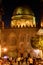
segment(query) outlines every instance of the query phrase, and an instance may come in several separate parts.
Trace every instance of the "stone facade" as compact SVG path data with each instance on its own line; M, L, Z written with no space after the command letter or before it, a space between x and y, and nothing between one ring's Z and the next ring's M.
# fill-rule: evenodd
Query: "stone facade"
M0 33L1 37L0 35L1 45L1 50L2 48L1 52L2 50L2 56L6 55L14 57L20 56L22 53L25 58L29 52L32 56L35 55L31 53L33 53L33 49L31 45L31 37L32 37L36 36L37 32L37 31L40 29L36 27L36 23L34 14L31 10L26 8L22 8L21 10L21 7L19 11L17 8L15 13L15 10L11 19L11 23L10 24L11 28L8 28L4 29L4 25L3 23L2 28ZM8 49L7 52L4 52L3 47L4 49L4 47ZM15 22L15 20L16 20L16 21ZM0 23L0 25L1 25L1 24Z
M32 51L33 48L32 48L32 46L31 46L31 37L34 37L36 34L38 30L38 28L34 27L32 28L32 27L29 27L30 28L26 27L26 28L14 28L14 29L12 29L10 28L10 29L4 29L4 30L2 30L2 36L1 37L2 39L1 39L1 45L2 45L2 47L5 47L8 48L8 51L9 53L6 54L10 55L12 51L14 54L13 55L16 55L17 54L17 55L23 54L24 56L26 55L25 53L28 53ZM4 52L3 53L4 53ZM25 54L25 55L24 54Z

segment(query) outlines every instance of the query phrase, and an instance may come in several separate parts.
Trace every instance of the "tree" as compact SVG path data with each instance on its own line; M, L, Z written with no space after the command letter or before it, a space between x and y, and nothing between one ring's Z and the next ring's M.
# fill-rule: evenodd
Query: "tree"
M40 36L39 39L39 48L43 50L43 36Z
M31 44L33 48L38 48L39 41L39 37L37 36L33 37L31 39Z
M33 48L37 48L43 50L43 36L35 36L37 37L32 37L31 40L31 44Z

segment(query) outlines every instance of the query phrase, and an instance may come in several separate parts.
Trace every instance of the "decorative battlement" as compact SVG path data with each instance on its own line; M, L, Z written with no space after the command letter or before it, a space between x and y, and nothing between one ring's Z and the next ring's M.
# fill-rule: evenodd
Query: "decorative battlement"
M14 28L18 27L16 28L21 28L26 27L24 28L29 27L36 27L36 25L31 25L33 24L30 25L26 24L28 25L24 24L20 24L22 25L15 25L10 27L12 28L16 27Z
M19 27L17 28L22 27L20 28L25 27L36 27L35 17L29 17L31 18L26 19L28 18L21 19L23 18L17 19L13 19L11 22L11 26L12 28L15 27Z
M32 27L37 27L33 25L17 25L15 26L10 27L13 28L21 28Z

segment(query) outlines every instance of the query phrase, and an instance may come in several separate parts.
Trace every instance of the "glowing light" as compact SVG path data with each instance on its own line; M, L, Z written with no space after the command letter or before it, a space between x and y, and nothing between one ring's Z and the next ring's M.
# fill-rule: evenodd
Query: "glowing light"
M30 8L26 7L17 7L14 11L12 18L11 16L12 21L11 22L11 26L12 28L17 26L18 27L22 27L20 28L28 26L29 27L34 27L32 26L36 27L36 24L34 14ZM32 15L33 15L33 16L32 17ZM16 20L16 21L15 22L15 20Z
M43 35L43 29L38 29L40 30L36 33L39 35Z
M33 17L33 25L36 27L35 17Z
M11 27L17 26L16 25L16 21L14 20L12 21L11 22Z
M37 58L42 58L42 50L37 49L33 51L35 52Z
M33 51L36 52L34 53L39 54L40 51L38 49Z
M6 52L7 52L8 49L7 48L3 48L3 51Z
M7 59L8 57L9 56L4 56L4 59Z
M41 20L41 27L43 27L43 22Z
M19 20L12 20L11 23L11 27L15 27L13 26L17 27L15 26L21 27L19 26L24 27L22 26L27 27L25 26L31 27L29 26L33 27L33 24L35 26L36 25L34 21L32 20L21 19Z

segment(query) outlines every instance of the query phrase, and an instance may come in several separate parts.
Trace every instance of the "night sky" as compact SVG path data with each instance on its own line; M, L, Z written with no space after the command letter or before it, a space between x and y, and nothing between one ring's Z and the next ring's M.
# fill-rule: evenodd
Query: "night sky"
M30 6L34 13L36 17L36 21L39 22L40 18L40 0L2 0L2 5L4 6L2 6L4 10L4 14L3 19L5 21L5 25L8 26L9 26L10 20L11 22L11 17L15 8L18 6L25 6L23 5L27 6L25 5Z

